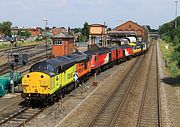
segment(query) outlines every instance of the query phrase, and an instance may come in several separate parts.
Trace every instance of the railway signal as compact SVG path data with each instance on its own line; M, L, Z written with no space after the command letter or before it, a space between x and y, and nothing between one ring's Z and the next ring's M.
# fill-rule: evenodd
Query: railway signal
M28 56L27 54L17 53L13 52L13 44L14 44L16 40L17 39L13 38L9 41L11 42L10 53L8 55L8 61L10 65L10 81L11 89L11 93L14 93L14 75L15 65L26 65L26 64L28 61Z
M16 41L13 39L9 42L11 42L11 47L10 56L9 54L10 58L9 56L8 58L12 59L8 61L10 61L10 67L11 69L10 74L10 78L11 92L13 95L14 91L14 79L13 81L14 75L14 62L12 62L13 54L12 56L13 52L13 43Z
M10 65L11 70L10 73L10 81L11 89L11 93L14 93L14 64L12 62Z
M14 59L14 61L13 59L14 63L16 63L18 65L26 65L28 61L28 55L26 54L16 53L11 54L13 55Z

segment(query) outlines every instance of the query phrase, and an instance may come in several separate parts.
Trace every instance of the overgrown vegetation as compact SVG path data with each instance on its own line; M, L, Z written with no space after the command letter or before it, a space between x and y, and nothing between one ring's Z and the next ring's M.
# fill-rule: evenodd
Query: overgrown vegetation
M180 17L177 17L176 19L174 20L164 24L165 25L160 26L159 31L161 35L163 42L161 44L161 49L165 60L167 64L167 67L170 73L171 74L175 76L180 75ZM177 22L177 26L175 29L175 21L176 20ZM169 48L168 49L164 48L168 45Z

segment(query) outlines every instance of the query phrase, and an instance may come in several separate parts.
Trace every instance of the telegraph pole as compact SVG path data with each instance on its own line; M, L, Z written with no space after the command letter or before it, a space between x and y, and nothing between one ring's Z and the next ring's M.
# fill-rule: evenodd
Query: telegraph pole
M176 5L175 16L175 28L177 28L177 8L178 0L175 1Z

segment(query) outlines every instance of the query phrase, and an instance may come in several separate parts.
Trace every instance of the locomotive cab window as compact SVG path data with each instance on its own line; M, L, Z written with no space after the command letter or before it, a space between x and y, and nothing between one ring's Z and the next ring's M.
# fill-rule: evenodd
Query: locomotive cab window
M54 68L55 67L50 64L46 63L38 63L34 65L33 65L30 70L32 72L37 71L48 72L55 73L56 71L56 69Z

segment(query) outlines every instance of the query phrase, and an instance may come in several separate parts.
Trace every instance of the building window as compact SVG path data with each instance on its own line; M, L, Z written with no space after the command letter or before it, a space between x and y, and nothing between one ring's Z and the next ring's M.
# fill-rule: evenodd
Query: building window
M55 40L54 43L56 45L62 45L62 41L60 40Z

